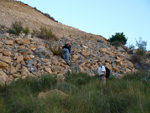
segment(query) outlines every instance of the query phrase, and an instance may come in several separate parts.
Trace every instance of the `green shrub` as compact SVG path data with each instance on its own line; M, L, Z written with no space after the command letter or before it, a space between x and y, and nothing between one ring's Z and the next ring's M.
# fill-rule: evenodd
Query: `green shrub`
M147 41L146 43L146 41L142 41L142 38L139 38L139 41L136 40L136 46L138 47L137 54L142 55L140 56L144 56L146 52Z
M115 42L110 42L110 44L116 47L118 47L122 45L123 44L119 41L113 41Z
M107 40L110 42L113 42L118 41L125 45L127 40L127 39L123 33L124 32L120 33L116 33L115 35L111 35L113 36Z
M78 87L72 84L64 82L64 83L57 84L55 87L57 89L62 91L66 93L75 93L79 90Z
M49 89L54 87L57 82L57 76L55 75L42 75L41 79L39 81L39 87L41 87L41 89Z
M16 30L9 28L9 31L7 31L11 34L16 34Z
M17 22L17 21L11 24L13 25L10 27L16 31L16 35L19 35L23 29L22 24L22 22L21 21Z
M36 28L35 30L34 28L33 33L35 35L37 35L37 37L44 39L53 39L57 40L57 37L52 33L51 29L47 29L46 27L42 27L41 25L40 30L39 32Z
M134 63L141 63L141 59L142 59L140 55L132 55L130 59L131 62Z
M150 53L147 53L146 55L147 56L145 57L150 59Z
M54 55L61 55L60 51L59 50L55 50L53 51Z
M25 37L26 36L30 34L30 30L29 27L25 27L23 31L25 33Z
M108 78L105 86L100 80L92 79L89 80L87 75L85 74L73 72L69 72L65 75L68 82L60 83L61 84L56 84L55 76L48 75L44 75L43 78L32 78L30 77L26 79L19 79L15 82L14 80L9 87L3 86L0 92L0 111L4 113L54 113L110 113L135 113L139 112L144 113L149 113L150 109L150 97L148 89L150 85L148 81L150 78L147 77L149 73L144 71L137 71L139 72L127 74L120 79L116 79L115 77ZM46 92L54 88L53 87L58 89L69 94L64 98L59 94L61 93L53 92L49 93L45 99L38 98L38 94L42 91ZM77 80L78 82L79 89L75 84ZM83 78L88 81L86 84ZM49 81L51 84L50 86ZM145 79L146 76L146 81Z
M69 70L65 76L65 81L69 83L74 84L78 86L84 85L90 82L91 78L87 73L78 73L74 72L70 73Z
M33 29L33 35L37 35L38 34L38 30L37 29Z

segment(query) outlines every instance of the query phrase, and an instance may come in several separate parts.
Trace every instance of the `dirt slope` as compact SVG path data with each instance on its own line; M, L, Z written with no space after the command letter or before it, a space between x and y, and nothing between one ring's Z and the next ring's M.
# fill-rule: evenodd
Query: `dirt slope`
M0 24L5 26L10 27L12 22L17 21L21 21L23 22L23 26L29 26L32 30L36 28L39 29L41 25L42 26L49 28L51 28L53 33L59 38L63 36L68 37L66 36L72 35L74 37L81 37L88 38L93 37L98 40L102 40L105 41L107 40L103 37L99 35L95 35L88 33L86 33L82 31L72 27L61 24L62 23L55 22L44 15L38 11L31 7L26 4L17 1L9 0L0 0Z

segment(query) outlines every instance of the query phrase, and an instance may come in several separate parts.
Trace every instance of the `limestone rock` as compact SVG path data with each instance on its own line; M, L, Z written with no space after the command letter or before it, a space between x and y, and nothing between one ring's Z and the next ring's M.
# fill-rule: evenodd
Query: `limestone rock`
M8 70L8 64L5 63L0 61L0 69L7 70Z
M113 68L117 73L121 71L120 70L118 67L113 67Z
M11 65L10 68L10 73L12 74L17 72L14 66Z
M18 73L16 74L12 74L13 77L18 78L22 76Z
M30 44L30 39L28 37L24 37L26 38L23 38L23 40L25 44Z
M0 85L4 85L6 81L6 79L2 76L0 76Z
M11 51L3 51L3 55L6 56L10 56L11 55Z
M4 51L4 48L0 48L0 53Z
M126 51L121 47L117 47L118 50L122 52Z
M79 66L79 70L82 72L84 72L84 68L81 66Z
M24 42L22 38L16 38L15 41L18 45L24 45Z
M20 53L17 57L17 61L19 62L23 61L23 57Z
M83 50L82 55L87 58L88 57L89 57L91 53L87 52L84 52Z
M5 43L7 45L13 45L13 41L11 40L6 40Z
M54 61L54 65L58 65L58 61L55 57Z
M46 93L42 92L40 92L38 96L39 99L44 98L45 99L47 95Z
M46 67L43 69L50 74L52 74L52 72L50 68Z
M9 79L7 75L0 69L0 75L1 79L0 77L1 80L0 81L3 83L5 83L9 81Z
M11 57L2 56L1 55L0 60L10 64L11 62Z
M24 61L26 62L27 60L31 60L29 56L28 55L24 57Z

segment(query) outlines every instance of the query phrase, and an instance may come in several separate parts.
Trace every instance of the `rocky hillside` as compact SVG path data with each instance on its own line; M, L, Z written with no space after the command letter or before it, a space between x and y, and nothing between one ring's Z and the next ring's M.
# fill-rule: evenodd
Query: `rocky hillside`
M112 47L108 42L99 41L97 42L80 38L80 37L75 38L69 37L64 37L53 43L52 45L45 41L36 37L29 37L31 36L26 37L22 35L18 36L11 34L8 33L1 28L0 33L0 82L9 84L12 80L16 80L20 77L25 78L28 76L40 77L43 74L57 74L58 76L59 77L64 78L63 76L68 70L72 71L72 69L74 69L78 72L83 72L87 73L91 76L95 76L94 72L96 71L97 67L97 61L98 59L102 60L103 64L108 67L111 71L112 75L116 76L117 77L122 77L123 73L134 71L133 64L129 61L126 59L130 56L124 50L124 49L120 47L116 49L113 45ZM66 42L71 44L74 57L71 61L71 66L66 65L66 63L62 58L60 55L54 55L53 50L59 50Z
M13 22L17 21L21 21L23 23L23 27L24 27L28 26L31 30L36 29L34 28L38 29L42 26L43 27L50 28L55 35L59 38L64 36L66 37L70 35L74 37L82 37L86 39L89 39L90 37L94 37L94 39L106 41L107 40L103 37L99 35L89 34L91 33L86 33L75 28L61 24L61 23L56 22L42 14L42 13L34 8L31 7L24 3L12 0L0 0L0 23L1 25L5 25L6 27L10 27L12 23Z

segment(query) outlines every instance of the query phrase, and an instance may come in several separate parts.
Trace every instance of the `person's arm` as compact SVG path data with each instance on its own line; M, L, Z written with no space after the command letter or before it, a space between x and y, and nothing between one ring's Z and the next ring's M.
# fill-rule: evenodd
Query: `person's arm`
M106 71L102 71L104 72L104 76L106 77Z
M70 51L72 59L73 57L73 55L71 49Z

